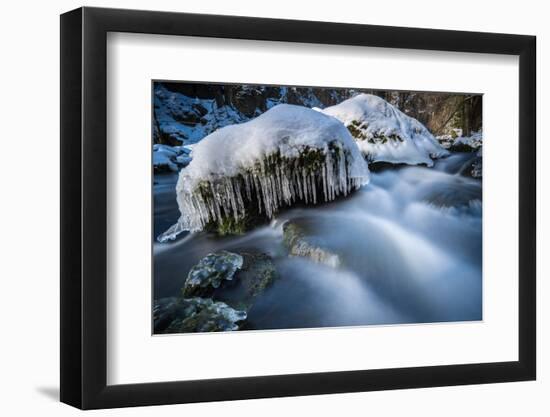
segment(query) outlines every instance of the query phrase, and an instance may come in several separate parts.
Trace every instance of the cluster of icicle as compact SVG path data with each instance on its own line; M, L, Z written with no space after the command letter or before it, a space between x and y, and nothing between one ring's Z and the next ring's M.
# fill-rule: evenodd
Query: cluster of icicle
M346 196L366 183L367 177L353 177L349 175L351 159L339 143L333 142L323 148L324 162L317 164L317 169L301 165L300 158L287 158L281 164L274 163L269 156L264 158L252 169L245 170L236 176L228 177L221 176L202 182L202 188L196 185L194 189L189 189L185 176L180 177L177 188L179 209L182 214L179 221L157 239L161 242L172 240L182 231L201 231L209 222L220 222L225 218L232 217L237 221L245 216L251 203L256 203L259 213L271 219L281 207L289 206L298 201L308 204L331 201L340 196ZM319 147L313 150L319 152Z

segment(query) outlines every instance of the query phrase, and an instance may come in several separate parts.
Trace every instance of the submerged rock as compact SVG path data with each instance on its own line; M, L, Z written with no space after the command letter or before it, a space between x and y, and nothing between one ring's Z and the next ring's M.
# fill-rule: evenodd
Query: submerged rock
M348 129L356 141L359 147L369 162L386 162L394 164L402 164L415 165L424 164L428 166L433 166L433 158L439 158L449 155L448 151L443 148L425 126L417 120L406 115L397 108L380 97L369 94L360 94L337 105L324 109L323 113L334 117L342 122Z
M467 207L473 203L482 200L482 190L480 182L460 176L455 176L452 182L443 183L434 185L429 191L420 193L420 199L434 206L443 208L458 207Z
M282 104L274 107L252 121L220 129L203 139L193 150L193 161L180 172L177 188L177 199L181 215L179 222L158 238L161 242L173 239L182 231L217 230L223 233L241 232L260 221L271 219L282 207L289 207L297 203L314 204L333 200L339 196L345 196L368 182L368 167L349 132L340 122L319 112L302 107Z
M287 247L290 256L303 257L308 258L318 263L320 263L337 268L341 263L339 256L324 248L320 244L315 242L312 238L307 236L307 231L305 227L293 221L287 221L283 226L283 244Z
M222 302L216 302L210 299L196 297L188 299L171 297L161 299L156 301L153 308L154 330L155 333L175 333L227 331L238 330L241 323L248 317L246 312L234 309Z

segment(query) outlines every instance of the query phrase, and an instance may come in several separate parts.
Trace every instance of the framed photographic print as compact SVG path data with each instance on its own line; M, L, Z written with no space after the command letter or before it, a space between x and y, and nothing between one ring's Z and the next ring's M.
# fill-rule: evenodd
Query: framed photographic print
M85 409L531 380L536 376L535 173L535 38L530 36L145 11L82 8L61 15L61 401Z

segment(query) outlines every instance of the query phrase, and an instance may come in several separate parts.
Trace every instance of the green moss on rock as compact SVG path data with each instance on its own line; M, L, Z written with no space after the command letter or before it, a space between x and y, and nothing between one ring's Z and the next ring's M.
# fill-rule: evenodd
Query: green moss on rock
M187 299L182 298L171 297L155 301L153 313L155 333L178 333L201 332L216 332L223 331L238 330L247 317L246 311L236 310L224 303L205 298L196 297Z
M339 172L338 165L342 160L346 161L348 156L340 143L336 141L330 142L327 150L305 146L296 157L283 156L280 151L267 155L251 167L243 168L242 172L234 176L200 181L195 187L192 193L194 199L203 203L210 213L210 219L203 225L203 230L216 233L223 236L228 235L240 235L269 220L271 215L266 208L265 195L265 186L260 185L260 181L271 183L273 188L280 185L282 173L290 173L291 180L301 184L288 185L296 188L291 201L285 200L282 196L270 197L277 200L275 205L269 209L277 211L298 202L309 204L324 200L322 173L327 163L327 158L332 161L333 172ZM304 184L303 175L307 176L307 187L315 186L316 190L317 201L313 201L312 197L297 189ZM237 216L232 208L235 204L244 206ZM234 193L234 197L229 195L228 188ZM348 183L349 189L353 188L349 179Z
M251 306L256 298L271 285L276 278L276 270L271 258L267 254L244 252L239 254L226 251L222 251L217 253L209 254L190 270L182 291L182 296L185 298L198 296L211 298L218 301L222 301L234 308L246 310Z

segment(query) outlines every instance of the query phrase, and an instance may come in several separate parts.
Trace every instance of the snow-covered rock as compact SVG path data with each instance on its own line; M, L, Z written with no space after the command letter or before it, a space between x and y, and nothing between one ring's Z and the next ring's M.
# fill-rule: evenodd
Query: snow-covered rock
M180 172L176 190L181 216L177 224L160 237L160 241L172 239L183 230L200 231L209 223L239 222L252 213L270 219L284 206L290 206L298 201L308 204L334 200L338 196L347 194L368 182L369 174L368 167L349 131L337 119L305 107L282 104L276 106L249 122L225 127L206 137L193 148L193 161Z
M460 136L454 139L453 143L450 145L449 150L455 151L468 152L474 152L478 150L482 147L483 142L482 133L481 131L472 133L470 136Z
M424 125L415 119L408 116L380 97L368 94L360 94L334 106L325 108L322 112L339 120L346 126L354 137L360 149L370 162L384 162L414 165L422 164L433 166L433 159L445 156L449 153L437 141Z
M191 150L189 146L171 146L159 144L153 144L153 165L155 173L170 172L177 172L191 161Z
M191 144L195 143L214 131L225 126L250 120L244 115L231 106L218 106L215 99L202 99L190 97L177 92L170 91L161 85L157 85L154 91L155 98L154 103L155 120L157 124L156 131L158 135L163 135L172 144Z
M323 108L337 103L355 94L356 90L303 87L241 85L226 85L183 83L163 83L159 82L154 85L154 113L153 128L155 143L176 145L196 143L209 134L222 127L233 124L242 123L258 116L278 104L293 104L309 107L316 107Z
M462 136L462 129L454 129L455 133L451 135L447 134L438 136L437 139L442 146L446 149L450 151L457 152L475 152L481 149L483 144L483 137L482 130L473 133L469 136Z

